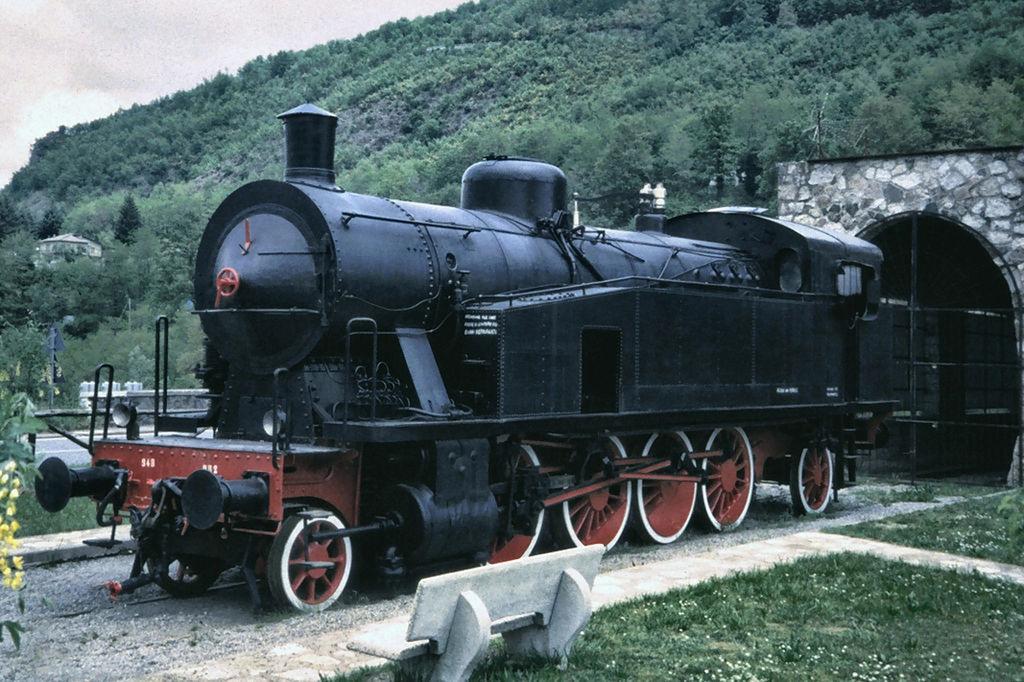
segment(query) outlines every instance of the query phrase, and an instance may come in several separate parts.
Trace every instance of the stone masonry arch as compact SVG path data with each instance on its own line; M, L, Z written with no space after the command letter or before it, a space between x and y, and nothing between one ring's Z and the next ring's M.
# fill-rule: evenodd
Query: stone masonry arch
M1024 311L1024 298L1021 293L1024 289L1024 261L1014 266L1007 259L1007 251L998 247L990 241L985 232L962 222L959 217L948 211L934 210L929 206L923 211L906 211L885 217L878 221L870 224L854 234L859 237L868 241L874 241L880 233L893 224L916 216L920 218L932 218L948 222L955 225L973 238L987 253L1001 273L1006 283L1015 309ZM1016 330L1020 338L1022 329ZM1019 237L1024 240L1024 233ZM1024 260L1024 253L1020 256Z
M934 259L942 260L941 272L966 288L977 278L991 283L996 268L1006 286L1008 307L1001 302L996 310L994 287L983 303L946 293L964 307L957 312L896 300L893 319L908 316L902 324L935 332L923 341L933 347L921 348L920 336L904 361L905 369L922 366L938 375L947 363L923 361L942 346L948 354L950 318L962 318L964 338L977 338L977 326L998 322L1003 344L1012 342L1012 362L989 363L988 374L1012 372L1015 395L1012 417L1003 416L1001 443L1006 440L1007 427L1019 434L1023 424L1020 412L1024 325L1024 171L1024 146L815 160L779 164L778 206L779 217L838 231L851 232L891 250L893 259L905 259L909 248L929 262L930 282L921 281L917 269L912 282L930 303L941 302L943 279L934 277ZM976 376L985 364L977 360L978 350L961 350L976 359L962 358L961 387L947 379L941 391L973 395L978 392L966 377ZM952 428L954 423L970 424L995 417L979 416L976 408L970 417L960 416L956 422L948 415L930 425L932 429ZM1015 447L1011 436L1007 450L1017 456L1008 478L1019 485L1024 478L1020 440ZM902 410L903 422L926 421L919 413ZM909 230L918 235L911 249L907 242ZM988 255L987 263L978 258L978 246ZM897 338L908 326L893 328ZM940 381L923 392L937 392ZM913 464L916 473L918 465L915 446ZM958 402L947 395L944 402ZM996 353L986 347L985 354Z

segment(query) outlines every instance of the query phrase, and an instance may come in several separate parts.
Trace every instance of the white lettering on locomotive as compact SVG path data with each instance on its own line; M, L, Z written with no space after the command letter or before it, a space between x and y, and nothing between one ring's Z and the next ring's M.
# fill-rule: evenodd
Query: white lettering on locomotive
M464 327L466 336L479 335L497 335L497 316L489 314L480 314L469 313L465 315Z

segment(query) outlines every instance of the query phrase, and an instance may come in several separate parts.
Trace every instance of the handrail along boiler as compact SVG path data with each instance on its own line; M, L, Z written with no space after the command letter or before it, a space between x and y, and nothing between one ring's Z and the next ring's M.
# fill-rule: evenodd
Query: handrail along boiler
M663 188L645 188L636 232L586 227L567 208L567 177L553 165L530 159L491 156L465 171L459 208L350 193L336 186L333 165L336 116L307 103L283 114L287 164L283 181L252 181L232 192L214 212L198 245L193 296L208 343L198 375L208 390L208 409L187 415L167 412L167 320L157 321L154 437L90 437L92 467L70 470L58 460L44 461L36 491L45 508L58 512L72 496L91 496L112 512L105 522L128 520L139 547L129 579L111 588L122 593L154 581L176 596L201 593L227 567L240 564L255 598L262 578L278 602L300 610L322 610L340 597L357 556L388 576L431 567L516 559L549 545L615 544L627 533L658 543L675 541L697 515L714 530L729 530L744 521L757 479L789 483L796 513L821 513L855 470L855 457L881 435L883 417L892 409L888 342L878 321L881 252L862 240L759 215L725 211L666 217ZM136 410L121 409L120 422L137 420ZM194 437L212 427L213 438Z

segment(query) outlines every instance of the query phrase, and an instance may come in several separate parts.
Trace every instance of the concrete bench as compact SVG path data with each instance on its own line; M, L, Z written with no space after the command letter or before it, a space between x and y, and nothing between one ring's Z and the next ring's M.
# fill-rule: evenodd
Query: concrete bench
M518 655L541 656L557 660L567 656L575 640L589 619L592 611L591 591L605 547L596 545L545 554L516 561L486 566L424 579L418 584L411 618L403 632L401 624L391 623L367 631L347 645L353 650L400 662L405 667L433 680L454 681L465 680L485 656L492 635L502 635L508 652Z

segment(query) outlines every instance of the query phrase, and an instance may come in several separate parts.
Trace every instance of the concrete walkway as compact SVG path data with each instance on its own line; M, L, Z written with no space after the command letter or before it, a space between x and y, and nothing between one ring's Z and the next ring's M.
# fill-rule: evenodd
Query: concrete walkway
M110 528L93 528L85 530L33 536L19 538L21 542L16 554L23 557L26 565L30 566L114 555L134 551L137 543L129 537L129 525L125 524L118 529L116 538L123 543L112 548L96 547L83 544L83 540L110 540Z
M806 532L714 550L679 559L649 563L597 575L593 593L595 608L691 585L711 579L749 571L765 569L805 557L848 551L863 553L913 564L980 573L989 577L1024 584L1024 567L938 552L904 547L878 541L817 532ZM371 627L388 627L404 633L409 620L407 615L352 629L302 636L291 642L281 642L259 657L250 653L165 672L156 679L193 679L216 680L257 679L315 681L335 673L384 662L380 659L347 650L347 644L353 637ZM316 627L309 627L307 632L316 632Z

